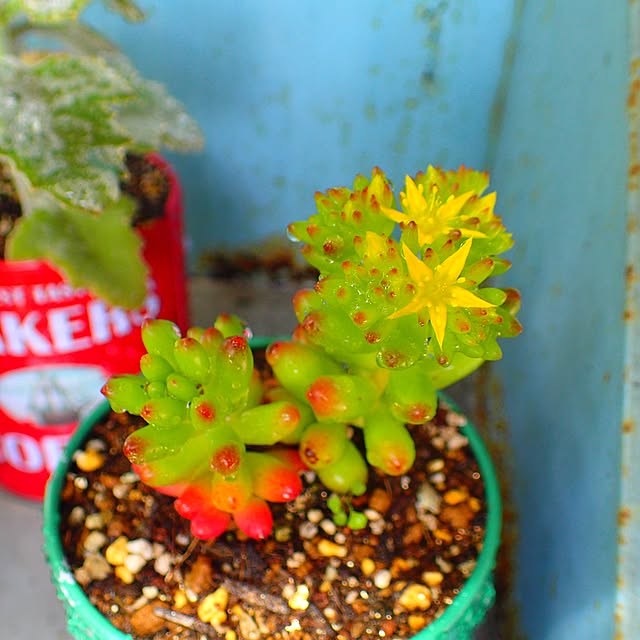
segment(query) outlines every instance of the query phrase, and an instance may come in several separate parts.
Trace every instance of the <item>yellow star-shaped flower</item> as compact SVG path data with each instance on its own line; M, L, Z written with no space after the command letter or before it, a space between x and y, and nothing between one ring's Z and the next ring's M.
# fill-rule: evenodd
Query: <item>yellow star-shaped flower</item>
M433 184L428 200L424 193L424 185L415 183L413 179L407 176L405 191L400 193L400 199L405 213L386 207L381 207L382 211L386 216L399 223L408 223L412 221L416 222L418 233L418 240L421 246L433 244L436 238L440 236L445 236L458 227L463 237L486 237L486 234L476 230L466 229L459 224L464 220L456 220L461 210L475 193L470 191L459 196L451 196L443 203L438 196L438 186Z
M429 267L413 253L404 243L403 252L409 274L416 288L415 296L407 305L389 316L392 319L418 312L427 309L438 344L442 347L447 321L448 307L488 308L496 306L484 300L459 285L465 282L465 277L459 277L466 263L473 239L469 239L454 253L433 269Z

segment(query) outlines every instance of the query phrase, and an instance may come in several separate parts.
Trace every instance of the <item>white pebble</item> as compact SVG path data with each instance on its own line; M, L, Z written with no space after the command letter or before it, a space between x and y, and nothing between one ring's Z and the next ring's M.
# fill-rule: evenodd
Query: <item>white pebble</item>
M369 523L369 527L371 531L374 535L381 535L384 531L386 527L386 522L382 519L371 521Z
M416 508L419 517L426 512L430 512L436 514L440 512L442 498L429 482L425 481L419 486L416 497Z
M320 522L320 526L327 535L332 536L336 533L337 529L336 525L331 519L325 519Z
M116 499L121 500L125 498L128 494L131 489L129 485L123 483L119 483L114 486L112 490L113 495Z
M136 574L145 566L147 561L141 556L136 554L129 554L124 561L124 565L131 573Z
M120 482L124 484L132 484L138 481L139 477L135 472L131 471L120 476Z
M458 450L464 447L468 444L468 439L461 434L454 434L447 442L447 448L452 451Z
M142 538L127 541L127 552L141 556L146 561L151 560L154 556L154 552L152 544L147 539Z
M76 506L70 512L68 520L70 525L75 526L80 524L84 521L86 512L85 512L84 508L80 506Z
M375 586L379 589L384 589L388 587L391 582L392 576L390 571L386 569L381 569L374 574L373 578L373 582Z
M321 509L310 509L307 513L307 520L312 523L317 524L323 519L324 515Z
M103 517L101 513L93 513L86 516L85 521L85 527L90 530L101 529L104 525L104 521Z
M93 553L98 551L106 544L108 540L107 536L103 533L99 531L93 531L88 534L84 541L84 550L89 553Z
M292 554L287 560L286 563L288 568L297 568L301 566L306 560L306 556L303 552L297 551Z
M300 524L299 530L299 534L301 538L306 539L312 539L316 535L318 531L318 527L314 523L307 521Z
M154 569L158 574L162 576L166 576L169 572L171 568L172 562L172 558L170 553L166 552L156 558L154 565Z
M149 600L153 600L159 595L159 591L158 587L151 585L146 585L142 587L142 594Z

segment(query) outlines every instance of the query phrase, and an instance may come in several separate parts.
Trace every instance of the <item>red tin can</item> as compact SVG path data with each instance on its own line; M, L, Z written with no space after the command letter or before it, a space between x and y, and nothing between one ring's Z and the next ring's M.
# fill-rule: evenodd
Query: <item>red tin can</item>
M0 486L23 497L41 500L49 476L54 469L66 444L84 414L101 399L100 387L112 373L137 372L143 349L139 328L145 317L161 317L173 320L185 331L188 326L188 309L186 288L182 198L178 181L171 167L159 156L151 155L150 160L165 170L170 180L170 191L163 217L143 225L139 230L144 242L144 257L148 264L150 275L145 303L140 309L132 311L111 307L85 290L73 289L57 270L44 261L0 262Z

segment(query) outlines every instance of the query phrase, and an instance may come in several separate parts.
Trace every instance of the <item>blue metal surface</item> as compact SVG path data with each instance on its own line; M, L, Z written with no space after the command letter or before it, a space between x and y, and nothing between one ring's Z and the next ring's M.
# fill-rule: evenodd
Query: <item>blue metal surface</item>
M614 615L623 395L625 267L627 208L628 124L625 110L628 79L627 5L585 0L578 2L525 2L516 30L517 38L513 67L505 90L503 118L496 126L494 181L518 244L512 255L515 265L510 277L522 288L524 335L505 349L505 358L495 372L503 391L504 407L494 407L493 415L505 417L510 429L519 535L516 589L522 623L529 639L609 639L614 637Z
M94 9L90 16L121 45L147 75L166 82L202 123L209 143L201 156L172 158L185 181L192 262L206 249L255 241L310 212L313 191L340 183L378 163L397 181L429 162L491 169L501 212L517 239L509 281L522 289L524 335L505 346L505 359L491 370L488 423L505 423L508 428L491 431L497 445L513 459L499 461L513 496L517 530L514 596L523 637L533 640L604 640L615 636L614 610L618 597L619 638L631 638L629 621L640 591L636 567L621 571L624 584L616 588L616 555L628 562L638 558L617 542L621 482L625 500L633 489L621 472L621 454L630 465L635 439L623 438L623 419L636 418L629 379L623 380L623 367L638 368L624 351L638 324L624 320L627 229L629 11L637 13L639 4L594 0L460 0L419 2L380 0L298 2L294 0L217 2L146 0L150 18L146 26L125 26L117 19ZM637 514L623 531L638 540ZM638 251L630 248L630 259L637 262Z

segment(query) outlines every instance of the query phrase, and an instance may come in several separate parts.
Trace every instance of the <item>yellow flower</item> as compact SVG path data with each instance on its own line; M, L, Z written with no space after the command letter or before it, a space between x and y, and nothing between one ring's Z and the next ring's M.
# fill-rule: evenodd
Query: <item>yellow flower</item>
M433 183L428 199L424 196L424 184L417 184L407 175L405 191L400 194L401 203L406 213L401 212L387 207L381 207L384 214L396 222L405 224L413 221L417 224L418 240L421 246L432 244L438 236L445 236L455 229L459 229L463 237L487 237L484 233L461 226L464 220L456 219L464 206L474 194L473 190L456 197L452 195L443 203L439 197L439 187Z
M465 283L465 277L459 277L466 263L473 239L469 239L454 253L433 269L429 267L413 253L404 243L403 252L409 274L416 288L415 296L407 305L389 316L392 319L418 312L426 308L438 343L442 347L447 320L448 307L487 308L496 306L484 300L459 285Z

